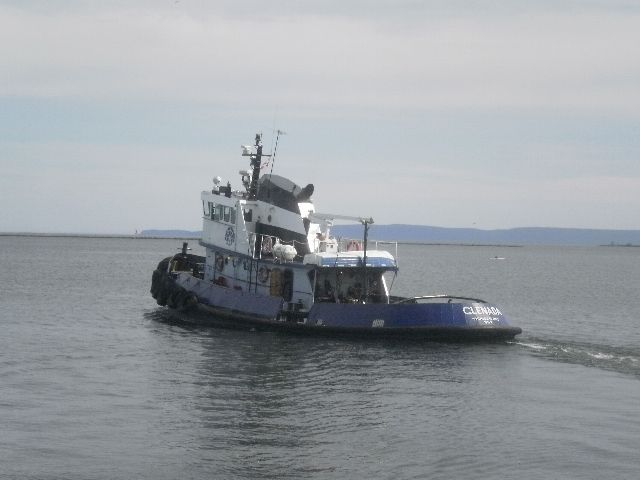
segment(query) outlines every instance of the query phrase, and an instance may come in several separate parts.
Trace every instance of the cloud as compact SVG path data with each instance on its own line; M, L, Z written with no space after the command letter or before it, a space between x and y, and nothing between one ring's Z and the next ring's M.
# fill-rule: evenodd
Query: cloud
M4 1L0 9L0 129L1 199L16 206L0 218L0 230L125 232L144 227L199 228L198 194L215 174L236 182L238 169L245 168L237 149L259 130L268 134L275 125L289 131L280 148L276 169L300 183L314 182L319 210L373 215L377 222L496 227L531 225L635 227L638 216L640 69L636 54L640 39L640 7L624 1L450 2L401 0L304 2L284 0L266 3L254 1L23 1ZM34 216L43 199L47 198L47 214Z
M124 6L124 1L110 8L72 10L53 13L35 10L0 7L0 58L3 74L0 85L6 95L111 99L197 101L226 106L279 106L285 108L496 108L575 108L636 111L640 105L640 67L635 46L640 44L640 13L619 11L593 12L536 11L506 15L426 15L422 8L415 19L397 9L386 20L380 15L391 8L388 2L380 2L381 9L363 9L362 15L334 6L333 15L320 14L310 7L263 13L256 7L254 15L227 15L198 2L199 16L190 1L185 10L167 7L157 9L145 2Z
M0 231L27 231L79 233L129 233L142 228L176 228L197 229L201 220L199 189L209 188L210 180L202 177L211 158L211 151L191 149L186 159L184 149L135 145L115 146L54 142L38 144L4 144L4 156L14 160L3 159L2 166L3 175L0 179L0 202L11 207L0 211Z

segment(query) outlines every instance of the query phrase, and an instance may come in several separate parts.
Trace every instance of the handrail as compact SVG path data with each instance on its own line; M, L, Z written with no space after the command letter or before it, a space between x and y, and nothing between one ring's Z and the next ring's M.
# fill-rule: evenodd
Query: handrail
M377 249L379 248L379 244L383 244L392 245L395 247L395 251L393 255L396 263L396 267L398 264L398 243L399 242L395 241L375 240L375 248Z
M489 303L486 301L481 299L469 297L454 295L439 294L435 295L431 295L419 296L407 298L394 303L406 303L417 300L426 299L438 299L445 298L454 299L467 300L480 303Z

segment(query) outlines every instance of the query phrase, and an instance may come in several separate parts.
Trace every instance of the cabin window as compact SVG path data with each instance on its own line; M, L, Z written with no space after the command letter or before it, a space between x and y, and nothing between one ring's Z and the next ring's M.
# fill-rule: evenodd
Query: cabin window
M205 216L209 217L213 220L228 223L235 225L236 221L236 209L232 207L222 205L211 202L208 202L208 213L206 207L203 206L205 212Z

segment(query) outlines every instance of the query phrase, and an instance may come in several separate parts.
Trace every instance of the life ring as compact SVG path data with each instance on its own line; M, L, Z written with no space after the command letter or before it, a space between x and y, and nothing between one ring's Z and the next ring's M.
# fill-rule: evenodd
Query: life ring
M268 281L269 277L270 271L267 267L263 266L258 270L258 278L259 282L264 284Z
M221 255L217 255L216 258L215 262L216 266L216 270L222 272L224 268L224 257Z
M361 245L358 241L354 240L351 240L347 245L347 251L354 251L361 250Z
M262 253L267 254L268 254L272 253L273 245L273 241L271 237L269 236L264 236L262 240Z

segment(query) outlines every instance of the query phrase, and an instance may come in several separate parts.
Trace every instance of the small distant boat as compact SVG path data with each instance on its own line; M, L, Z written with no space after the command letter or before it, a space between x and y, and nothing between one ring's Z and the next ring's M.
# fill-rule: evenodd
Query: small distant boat
M505 257L493 256L495 257L490 257L491 260L505 260Z
M216 176L212 190L202 192L203 233L200 243L206 250L205 256L191 255L185 242L180 253L163 259L153 273L151 291L158 304L182 311L199 310L198 321L225 327L272 330L322 335L335 335L420 338L426 340L496 340L514 338L522 329L510 325L501 309L481 299L442 294L405 297L391 295L390 290L397 273L397 242L371 242L368 237L372 217L356 217L316 212L312 197L315 187L311 184L301 187L285 177L271 174L260 176L264 158L261 135L256 135L254 146L242 146L244 156L249 158L252 171L240 170L242 189L234 190L228 181L225 187ZM359 222L363 227L363 237L358 239L335 238L330 231L335 221Z

